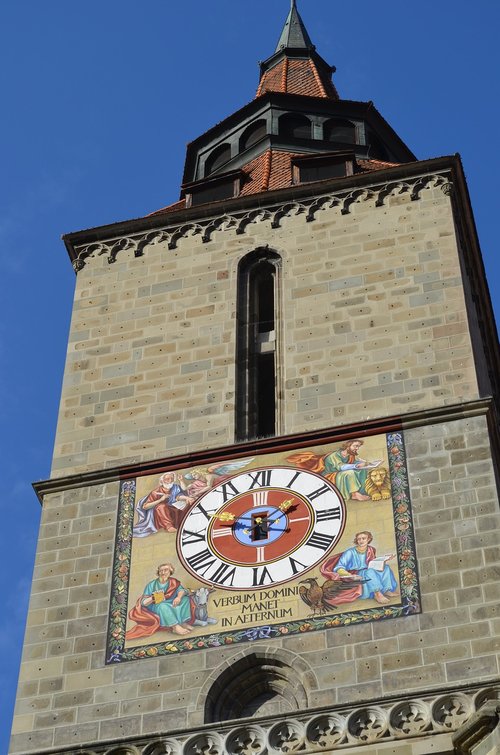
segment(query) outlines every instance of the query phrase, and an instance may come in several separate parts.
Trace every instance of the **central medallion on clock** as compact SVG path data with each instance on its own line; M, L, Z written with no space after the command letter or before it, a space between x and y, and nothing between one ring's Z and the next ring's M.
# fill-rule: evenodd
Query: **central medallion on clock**
M222 589L245 590L284 583L310 570L325 558L338 541L345 526L345 506L342 498L333 484L315 473L286 467L269 467L238 474L229 478L203 495L188 513L178 533L178 553L186 569L197 579Z

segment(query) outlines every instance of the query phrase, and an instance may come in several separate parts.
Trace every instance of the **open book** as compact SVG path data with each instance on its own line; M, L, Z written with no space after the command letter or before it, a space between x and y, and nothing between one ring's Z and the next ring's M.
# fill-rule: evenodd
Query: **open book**
M364 468L372 469L378 467L382 462L381 458L380 460L373 460L370 462L368 462L366 467Z
M382 572L384 570L385 562L391 558L391 554L387 554L385 555L379 556L371 560L368 564L368 568L374 569L374 570Z
M368 462L359 458L356 462L348 464L348 463L341 465L341 471L357 470L361 468L359 465L364 463L364 469L372 469L378 467L382 463L381 459Z

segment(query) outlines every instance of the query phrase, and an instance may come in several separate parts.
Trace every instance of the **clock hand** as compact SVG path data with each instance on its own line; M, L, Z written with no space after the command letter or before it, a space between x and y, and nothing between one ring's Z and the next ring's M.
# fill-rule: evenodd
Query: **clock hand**
M243 516L236 517L236 515L229 512L223 512L220 514L214 514L213 517L223 524L238 526L238 525L243 526L241 522L250 522L253 524L260 524L262 520L254 517ZM284 517L286 512L292 507L294 502L293 499L288 499L281 503L278 508L282 512L276 519L272 520L272 524L277 524ZM247 530L245 530L246 534Z
M285 516L284 511L279 517L275 519L270 521L267 527L267 532L281 531L280 530L270 525L275 525L279 523L281 519ZM257 525L261 523L263 519L256 519L254 520ZM245 528L244 533L246 534L250 534L250 530ZM288 527L285 531L288 532L290 531Z
M272 521L273 524L277 524L286 514L286 513L293 505L293 499L290 499L285 501L280 504L279 508L282 513L278 516L278 518Z
M242 520L247 521L253 521L252 517L238 516L237 518L236 515L229 512L223 512L220 514L215 513L211 517L223 523L237 523Z
M229 512L223 512L220 514L216 513L212 515L212 518L216 519L222 523L225 524L230 524L234 523L235 519L235 515Z

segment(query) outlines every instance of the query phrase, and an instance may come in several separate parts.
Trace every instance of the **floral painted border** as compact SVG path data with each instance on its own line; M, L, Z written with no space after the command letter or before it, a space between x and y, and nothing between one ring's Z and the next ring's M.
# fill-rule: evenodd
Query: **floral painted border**
M390 471L396 540L400 582L400 588L402 603L398 615L404 615L420 613L420 596L417 565L415 550L414 530L411 509L410 495L403 432L387 434L387 443Z
M132 545L133 523L136 487L136 480L121 482L119 497L117 529L115 544L115 553L113 565L112 584L108 629L106 663L112 663L129 659L124 656L125 633L127 617L128 590Z
M402 431L386 435L390 471L401 597L401 605L347 611L331 616L319 617L245 630L218 632L188 640L184 639L155 643L139 647L125 648L125 633L127 617L129 575L132 545L132 534L136 485L135 480L123 481L120 487L118 516L107 641L106 663L110 664L177 653L259 640L266 640L276 637L394 618L420 613L420 598L413 526L404 440Z

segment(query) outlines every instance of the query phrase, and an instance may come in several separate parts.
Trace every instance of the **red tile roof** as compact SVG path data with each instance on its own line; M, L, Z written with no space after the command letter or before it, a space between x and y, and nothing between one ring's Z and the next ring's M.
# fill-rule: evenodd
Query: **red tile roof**
M241 195L244 196L265 191L281 188L285 188L292 185L292 158L298 156L297 153L277 151L269 149L242 168L249 178L242 187Z
M311 59L291 59L286 57L263 74L256 94L256 98L268 92L276 92L339 100L338 94L329 77L321 75L315 62Z
M239 196L247 196L271 190L292 187L293 173L292 159L300 157L307 157L304 153L289 152L269 149L241 168L247 175L247 179L243 184ZM368 160L358 159L357 164L358 172L367 173L396 166L398 163L384 161L372 159ZM148 216L153 216L172 212L186 208L185 198L154 212Z
M148 214L147 217L149 217L166 213L173 212L180 210L185 209L186 205L185 199L181 199L181 200Z
M369 172L397 166L401 163L399 163L384 161L375 159L371 159L367 160L359 159L357 161L358 169L361 168L360 172Z

